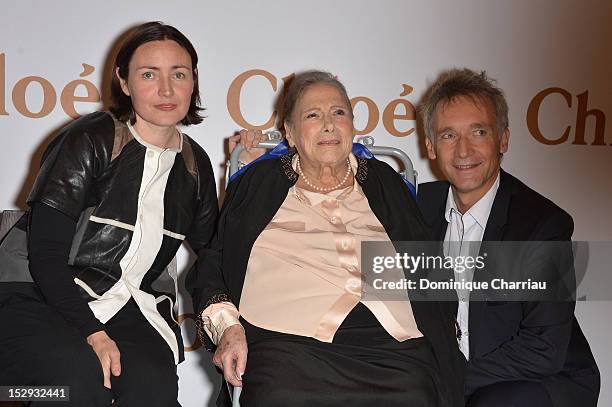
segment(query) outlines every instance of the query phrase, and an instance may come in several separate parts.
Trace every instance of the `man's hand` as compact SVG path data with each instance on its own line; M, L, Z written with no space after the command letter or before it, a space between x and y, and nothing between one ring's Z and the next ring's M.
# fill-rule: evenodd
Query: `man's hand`
M262 133L261 130L249 130L243 129L237 134L229 138L229 151L231 153L239 142L244 149L238 158L240 162L247 164L258 158L266 152L266 148L259 148L255 147L260 142L267 140L267 136Z

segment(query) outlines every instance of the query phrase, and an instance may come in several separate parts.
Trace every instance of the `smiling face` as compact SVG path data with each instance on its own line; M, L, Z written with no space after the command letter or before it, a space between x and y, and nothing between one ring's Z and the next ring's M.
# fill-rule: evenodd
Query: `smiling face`
M187 51L173 40L147 42L139 46L134 53L130 61L128 78L122 79L117 72L123 92L130 97L136 117L135 127L139 132L147 128L153 130L167 129L174 126L184 118L189 110L192 93L194 89L194 81L191 58Z
M491 102L485 99L460 96L448 102L438 105L432 119L432 127L434 142L427 138L426 143L429 158L437 160L438 166L452 186L454 195L458 205L463 204L465 211L478 201L493 185L500 169L501 155L508 150L509 129L499 134L494 110Z
M335 86L324 84L314 84L304 90L299 99L291 116L290 122L285 122L286 137L290 146L297 148L301 162L304 166L317 167L325 166L346 168L346 159L351 151L354 134L351 105L347 105L346 99Z

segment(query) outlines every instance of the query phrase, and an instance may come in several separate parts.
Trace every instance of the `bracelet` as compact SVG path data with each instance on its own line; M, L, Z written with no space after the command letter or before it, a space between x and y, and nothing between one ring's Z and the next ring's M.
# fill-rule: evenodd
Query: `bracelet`
M209 306L216 303L221 302L231 302L231 299L229 295L225 293L219 293L214 295L213 295L201 310L196 314L195 318L196 334L202 345L206 350L210 352L214 352L216 346L212 346L208 345L213 342L209 339L208 335L205 330L204 322L202 316L202 312Z
M214 352L214 347L210 346L211 341L208 338L208 336L204 328L204 322L201 315L197 315L195 320L196 332L197 337L202 345L206 351L210 352Z

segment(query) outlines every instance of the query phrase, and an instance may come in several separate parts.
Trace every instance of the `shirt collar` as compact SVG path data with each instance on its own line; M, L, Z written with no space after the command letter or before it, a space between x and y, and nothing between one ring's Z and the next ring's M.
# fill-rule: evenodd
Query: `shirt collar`
M486 225L500 182L500 173L498 172L495 182L482 198L475 203L463 216L470 214L480 226L484 229ZM445 212L445 218L447 222L451 222L451 214L453 211L460 213L457 208L452 189L452 187L449 187L448 196L447 196Z
M165 150L172 151L178 153L182 151L183 143L183 136L182 132L175 128L179 135L179 146L170 148L162 148L149 143L142 138L138 133L135 128L131 125L129 121L126 123L128 128L135 139L142 145L157 152L161 152Z

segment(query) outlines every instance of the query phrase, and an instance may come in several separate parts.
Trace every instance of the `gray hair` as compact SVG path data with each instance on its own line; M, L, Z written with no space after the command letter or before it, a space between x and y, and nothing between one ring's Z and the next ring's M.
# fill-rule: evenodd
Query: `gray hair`
M432 125L433 117L438 106L443 106L462 96L474 99L475 100L482 99L490 101L495 113L498 134L502 133L509 127L508 110L508 106L503 91L495 85L495 80L488 77L485 71L476 72L467 68L461 69L453 69L442 73L429 89L426 93L420 107L420 111L423 119L423 126L427 136L432 142L435 142L435 136L433 132Z
M311 70L296 74L289 84L287 89L284 94L281 114L282 114L281 122L291 123L291 117L298 102L306 89L314 85L329 85L335 87L340 93L345 100L350 110L351 119L353 116L350 100L345 87L335 76L328 72L316 70Z

